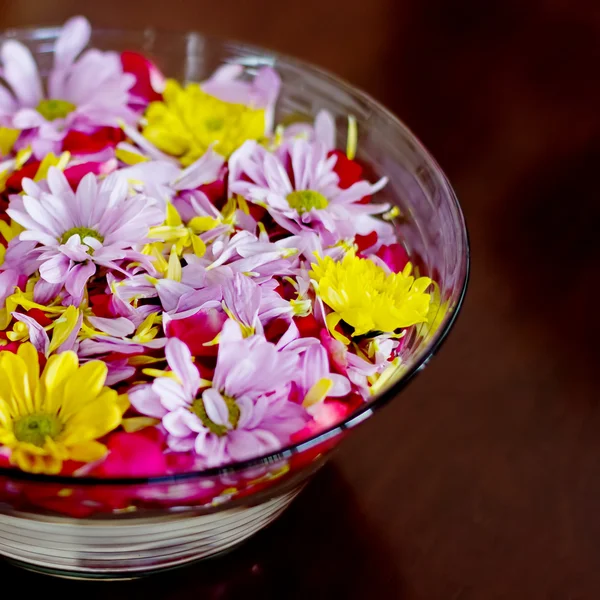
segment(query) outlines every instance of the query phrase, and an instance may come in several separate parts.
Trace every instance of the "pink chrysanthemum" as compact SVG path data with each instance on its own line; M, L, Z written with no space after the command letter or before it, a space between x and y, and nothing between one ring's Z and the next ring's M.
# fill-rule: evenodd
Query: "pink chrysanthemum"
M24 131L18 143L22 146L30 144L39 159L47 153L60 151L62 141L70 128L89 133L99 126L117 126L120 119L133 124L137 115L127 106L130 100L129 89L135 84L135 77L123 71L119 54L115 52L103 52L93 49L82 52L89 42L91 31L88 21L82 17L76 17L69 20L64 26L54 48L54 64L47 81L47 91L43 87L41 77L34 59L28 48L16 40L5 41L0 50L2 66L1 73L6 85L0 87L0 125Z
M215 466L263 455L277 450L290 441L291 434L302 428L310 417L300 405L287 400L298 363L297 353L278 350L262 336L242 337L240 327L233 321L226 321L220 336L217 364L212 384L201 380L187 345L175 338L170 339L166 348L167 361L177 379L161 376L150 386L142 386L130 393L131 404L141 413L162 419L162 423L169 435L167 441L170 448L176 451L193 451L208 466Z
M150 227L162 223L165 213L157 208L154 201L142 195L129 196L126 183L110 175L99 184L92 173L84 176L75 193L70 187L64 174L53 166L48 173L47 190L29 179L23 179L24 196L16 195L12 197L7 212L11 218L26 229L19 236L20 241L34 241L42 248L38 260L41 281L53 286L52 290L56 296L64 286L74 304L79 304L82 300L86 283L99 266L119 270L121 261L144 261L148 259L135 249L144 241Z
M372 217L388 210L389 204L361 204L361 199L382 189L387 181L384 177L374 185L362 180L345 189L338 187L339 179L334 169L337 159L335 155L328 156L327 146L319 141L309 142L301 138L291 140L282 148L272 153L253 141L247 141L230 158L229 194L238 194L250 201L264 205L277 223L286 230L298 235L306 231L317 231L324 245L332 245L343 239L353 239L356 234L366 235L376 230L382 242L394 241L393 229L390 224Z

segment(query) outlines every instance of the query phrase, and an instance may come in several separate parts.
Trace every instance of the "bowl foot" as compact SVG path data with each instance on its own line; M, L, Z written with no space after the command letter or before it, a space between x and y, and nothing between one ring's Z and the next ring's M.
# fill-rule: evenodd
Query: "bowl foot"
M269 524L283 512L300 490L296 489L258 505L231 509L209 514L190 516L186 512L146 518L74 519L58 517L44 517L22 513L0 514L0 553L13 564L31 571L68 579L107 580L128 580L162 572L226 553Z

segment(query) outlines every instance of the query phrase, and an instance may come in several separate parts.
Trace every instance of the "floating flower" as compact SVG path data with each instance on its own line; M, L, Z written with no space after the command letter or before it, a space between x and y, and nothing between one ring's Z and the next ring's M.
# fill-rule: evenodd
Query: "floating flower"
M178 451L193 450L209 467L264 454L276 450L289 441L291 434L301 428L308 418L305 410L288 399L292 379L297 368L297 358L294 353L278 352L275 346L260 336L243 338L239 327L234 321L227 321L221 333L216 367L212 384L202 381L193 363L187 346L175 339L170 340L166 349L167 360L176 378L160 377L148 388L132 393L131 403L143 414L160 418L169 435L167 442L172 449Z
M327 316L327 323L335 337L341 336L334 328L341 322L353 328L352 336L373 335L383 332L393 332L427 320L430 300L430 295L424 292L431 283L431 279L424 277L416 279L411 275L412 265L408 263L402 272L389 274L382 268L367 259L358 258L354 252L348 252L341 261L336 262L329 257L319 258L312 265L311 276L318 285L318 296L334 311Z
M61 289L63 285L75 304L81 303L87 281L96 272L97 266L119 270L120 261L145 261L143 255L134 249L144 241L151 226L161 223L164 215L149 198L139 195L129 197L126 184L115 177L108 177L99 184L93 174L85 175L75 192L72 191L63 173L52 167L48 174L49 193L31 180L22 181L26 196L14 196L7 211L11 218L25 228L18 238L22 241L36 242L42 249L38 259L40 275L44 281Z
M116 428L120 423L124 406L116 391L104 386L107 368L102 362L93 361L79 367L77 355L73 352L66 352L50 357L41 375L37 352L32 344L27 343L20 346L16 354L4 351L0 354L0 443L11 450L10 461L22 470L35 473L59 473L64 460L87 462L99 460L106 454L106 447L97 440Z
M91 31L88 21L81 17L74 17L65 24L56 42L54 53L54 65L48 77L47 92L43 87L38 68L29 50L17 40L6 40L0 50L4 79L8 87L0 87L0 121L4 126L23 131L23 140L18 141L23 147L30 143L37 157L42 158L48 152L60 151L62 140L70 129L77 129L91 134L97 127L118 125L119 120L134 122L137 114L128 107L130 89L135 82L135 78L123 71L119 55L113 52L102 52L92 49L81 54L89 40Z
M178 157L183 165L189 165L199 158L211 147L224 157L229 157L245 140L262 138L266 132L265 110L237 103L226 102L208 94L197 84L189 84L183 89L175 80L167 80L163 94L164 102L151 102L146 113L146 124L143 129L143 135L160 150L172 156Z
M252 141L248 141L231 156L229 186L230 194L239 194L249 201L264 205L277 223L286 230L294 234L299 234L303 231L317 231L325 244L333 245L344 239L352 240L356 234L365 235L376 230L382 242L393 241L393 231L390 225L371 216L388 211L389 205L363 204L361 199L382 189L386 182L385 177L375 184L359 181L347 189L339 187L339 179L334 169L337 159L335 155L329 156L325 144L318 142L310 143L303 139L294 139L286 149L286 155L279 152L272 153ZM291 165L291 175L286 168L288 159Z

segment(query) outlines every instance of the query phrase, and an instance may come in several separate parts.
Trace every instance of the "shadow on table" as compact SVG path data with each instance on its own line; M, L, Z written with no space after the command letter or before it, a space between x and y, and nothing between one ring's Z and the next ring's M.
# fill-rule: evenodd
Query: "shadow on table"
M43 588L45 595L64 594L89 600L110 596L112 600L131 598L226 599L239 597L269 599L310 598L379 598L400 597L402 587L397 568L390 559L392 554L370 526L367 518L356 503L352 489L333 465L326 465L279 520L236 550L225 556L135 581L114 583L66 581L25 572L6 564L0 564L0 575L5 582L11 581L19 590L25 586L31 591Z

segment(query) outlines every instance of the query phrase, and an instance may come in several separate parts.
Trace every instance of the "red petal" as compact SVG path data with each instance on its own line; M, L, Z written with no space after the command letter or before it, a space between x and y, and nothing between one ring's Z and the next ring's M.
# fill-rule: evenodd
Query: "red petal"
M355 243L357 244L359 253L363 252L377 243L378 239L377 233L374 231L364 236L359 234L355 235Z
M314 337L318 338L323 327L315 318L312 314L302 317L295 317L294 320L300 332L301 337Z
M11 174L7 180L6 185L7 192L18 193L22 191L22 182L23 178L33 178L38 170L40 163L39 161L33 161Z
M346 154L339 150L334 150L330 152L328 156L337 155L337 161L333 169L339 178L339 188L346 189L355 183L361 180L363 168L355 161L347 158Z
M160 79L162 75L156 66L144 56L138 53L129 51L121 52L121 61L124 72L133 74L136 78L136 82L129 91L133 95L143 99L149 102L162 100L162 94L156 91L152 85L152 77Z
M120 128L110 127L102 127L91 133L85 133L75 130L70 130L67 134L63 141L63 151L68 151L74 154L89 154L98 152L108 147L114 147L126 138L123 132Z

